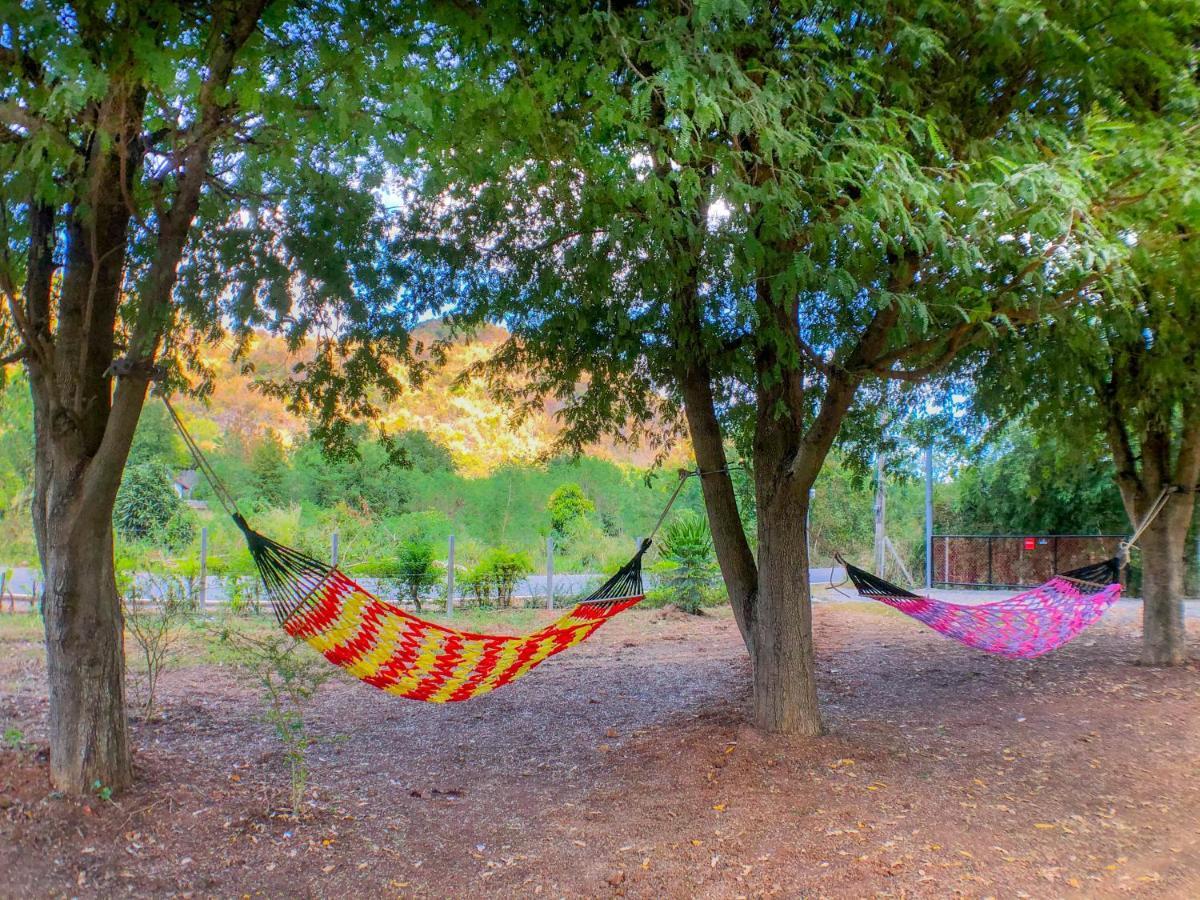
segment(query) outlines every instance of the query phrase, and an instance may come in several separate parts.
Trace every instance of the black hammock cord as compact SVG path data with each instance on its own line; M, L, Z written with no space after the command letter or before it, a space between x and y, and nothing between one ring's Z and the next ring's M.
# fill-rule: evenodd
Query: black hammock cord
M279 623L283 624L322 595L323 586L333 578L345 578L336 566L274 541L251 528L239 510L233 496L191 434L166 395L160 397L199 470L210 485L220 505L242 532L252 558L269 595L273 612ZM577 604L609 604L643 593L642 560L689 478L727 472L741 466L735 464L712 470L680 470L678 481L648 536L642 540L634 556L603 584L589 595L576 601Z

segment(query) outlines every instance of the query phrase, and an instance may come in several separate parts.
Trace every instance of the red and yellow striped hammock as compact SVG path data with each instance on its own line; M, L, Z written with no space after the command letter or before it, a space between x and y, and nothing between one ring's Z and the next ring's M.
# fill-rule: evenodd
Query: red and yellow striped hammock
M523 637L466 632L423 619L376 597L338 569L275 542L250 529L240 515L235 515L268 591L276 617L287 633L313 646L330 661L366 683L394 695L433 703L456 702L482 695L522 677L550 657L589 638L605 621L643 600L641 560L650 542L646 540L636 555L607 582L553 623Z

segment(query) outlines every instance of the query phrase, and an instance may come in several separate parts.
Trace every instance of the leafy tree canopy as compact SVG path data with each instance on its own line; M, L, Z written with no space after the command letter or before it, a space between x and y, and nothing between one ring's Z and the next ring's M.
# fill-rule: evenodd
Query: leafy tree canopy
M1039 1L968 6L957 3L714 3L674 5L489 4L486 16L473 6L427 6L432 31L409 113L418 124L402 152L409 185L405 236L411 298L463 328L501 317L515 336L487 367L512 400L564 400L565 444L577 448L606 430L670 422L679 395L662 390L698 359L711 367L719 406L748 449L758 416L792 416L814 451L831 442L858 386L875 375L911 381L931 372L982 335L1067 302L1127 249L1096 223L1085 123L1093 111L1127 120L1151 114L1172 89L1189 51L1174 20L1182 3L1118 3L1113 9ZM871 434L874 415L850 418ZM758 413L738 412L752 398Z
M551 528L559 537L566 536L574 523L595 511L595 504L589 499L581 486L575 483L566 483L555 489L548 499L547 507L550 517Z
M950 522L942 523L941 529L986 533L1068 534L1125 533L1127 526L1111 463L1100 449L1093 447L1093 460L1081 461L1079 452L1064 435L1034 433L1025 426L1009 429L979 463L961 470L957 486L958 502Z
M0 325L0 351L34 357L43 368L73 364L78 334L33 333L44 324L23 289L30 256L46 241L70 280L74 254L85 253L92 228L109 229L92 244L125 241L100 279L119 279L121 302L89 326L136 360L156 351L203 394L211 385L204 347L221 339L239 355L256 328L283 334L303 358L294 370L263 381L319 424L318 434L334 448L347 449L346 416L373 413L368 388L390 395L400 387L384 361L408 355L407 318L396 309L399 273L387 226L380 138L387 137L388 86L404 63L405 26L390 3L297 4L257 1L207 4L58 2L19 4L5 11L0 30L0 282L8 301Z

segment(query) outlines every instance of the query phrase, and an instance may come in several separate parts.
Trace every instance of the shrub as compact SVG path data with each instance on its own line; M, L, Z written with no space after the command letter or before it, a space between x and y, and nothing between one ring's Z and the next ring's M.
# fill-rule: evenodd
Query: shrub
M667 527L660 542L660 559L653 569L661 578L660 588L656 593L688 612L698 614L702 606L710 602L717 571L707 522L699 515L685 511L677 516Z
M417 611L422 611L422 598L441 583L444 577L444 569L441 563L435 560L433 546L426 541L410 540L401 544L395 558L372 561L362 566L357 567L357 571L383 579L399 587L397 600L410 602Z
M552 531L560 537L568 537L571 528L576 522L595 510L595 505L587 496L580 485L573 483L565 483L554 490L547 501L547 507Z
M188 610L183 604L169 600L161 601L153 609L146 605L139 605L135 597L126 593L122 598L125 626L138 648L145 667L142 696L141 711L143 720L149 722L154 719L156 710L156 698L158 683L169 662L172 647L178 635L178 626L186 620Z
M481 558L462 578L463 591L474 598L478 605L495 605L503 607L511 606L516 585L519 580L533 571L533 564L528 554L502 547L489 549Z
M304 714L314 694L337 671L287 636L272 633L262 638L226 627L219 635L220 639L233 653L243 677L258 687L265 710L264 718L272 727L283 748L289 768L291 814L299 818L308 780L307 751L318 739L309 733Z
M261 613L262 595L259 578L253 575L236 575L228 575L224 580L224 584L229 600L231 613L235 615L257 615Z
M126 470L115 502L113 516L114 525L119 535L126 540L146 542L174 549L186 546L194 537L194 524L188 514L187 507L172 488L166 469L159 464L150 462L134 465Z

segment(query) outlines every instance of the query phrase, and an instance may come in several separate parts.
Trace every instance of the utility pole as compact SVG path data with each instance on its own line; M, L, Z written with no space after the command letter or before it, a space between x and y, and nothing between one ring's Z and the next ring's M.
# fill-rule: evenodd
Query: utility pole
M886 501L884 475L884 457L882 452L878 452L876 458L876 487L874 505L874 564L875 574L879 577L884 577L884 571L886 560L886 532L885 515Z
M925 474L925 587L932 588L933 583L933 452L932 445L928 444L924 450Z

